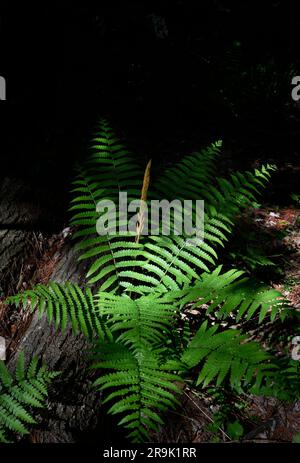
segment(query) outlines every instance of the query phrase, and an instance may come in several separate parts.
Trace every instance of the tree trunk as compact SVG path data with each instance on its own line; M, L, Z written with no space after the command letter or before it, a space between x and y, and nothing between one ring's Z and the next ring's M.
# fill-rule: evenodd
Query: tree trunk
M45 315L39 319L37 311L33 316L15 351L9 361L9 369L14 370L18 353L24 351L27 363L35 355L43 359L50 370L61 371L61 375L56 379L51 387L49 395L49 405L47 409L39 412L39 424L31 435L30 440L36 442L51 443L85 441L97 441L96 431L104 433L102 422L104 418L102 411L100 418L100 394L92 389L92 374L88 370L89 363L88 354L88 345L86 339L81 335L73 335L69 328L64 332L56 331L53 325L48 322ZM87 266L82 263L78 264L75 254L70 246L65 246L61 253L61 257L50 279L59 283L66 281L83 284ZM107 418L105 430L109 439L109 429Z
M28 189L18 180L9 178L5 178L0 187L0 267L1 293L5 292L5 287L11 280L13 273L19 270L27 253L28 243L33 232L33 226L30 231L30 225L38 220L39 216L39 211L31 206L26 200Z

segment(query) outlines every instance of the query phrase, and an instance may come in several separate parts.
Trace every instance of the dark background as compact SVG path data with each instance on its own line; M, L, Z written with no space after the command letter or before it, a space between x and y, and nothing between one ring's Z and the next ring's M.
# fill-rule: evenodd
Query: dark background
M203 0L196 2L179 0L167 1L150 1L96 2L92 7L83 1L79 7L75 2L45 3L32 7L0 3L0 74L7 80L7 102L0 101L0 126L1 177L20 178L30 186L32 197L41 202L50 216L55 212L59 227L64 219L68 200L67 193L75 161L84 156L90 135L99 116L108 116L120 133L126 136L131 147L137 150L142 158L155 158L157 170L187 153L217 139L223 138L228 163L243 167L258 160L296 163L299 158L299 135L300 121L298 105L291 99L290 75L300 75L299 35L300 17L295 3L287 1L236 2L223 0ZM259 66L265 66L265 71L261 72Z

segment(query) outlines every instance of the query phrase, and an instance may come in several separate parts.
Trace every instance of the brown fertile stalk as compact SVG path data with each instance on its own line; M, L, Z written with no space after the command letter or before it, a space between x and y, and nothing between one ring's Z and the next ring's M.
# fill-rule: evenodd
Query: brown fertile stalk
M140 209L138 215L138 219L137 223L136 230L135 242L138 243L144 226L145 207L145 203L147 199L147 195L150 181L150 172L152 160L150 159L146 167L143 180L143 184L141 194L141 204Z

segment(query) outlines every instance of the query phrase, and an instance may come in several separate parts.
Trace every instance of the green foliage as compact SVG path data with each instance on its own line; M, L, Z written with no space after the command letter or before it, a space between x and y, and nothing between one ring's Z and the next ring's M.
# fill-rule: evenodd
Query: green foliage
M173 211L170 236L162 234L163 221L157 224L159 233L155 235L140 235L137 241L134 233L116 233L99 236L96 232L97 221L102 214L95 209L99 199L109 199L118 203L119 191L126 191L129 198L141 199L142 171L134 158L119 141L107 121L101 121L89 157L75 180L71 210L73 214L72 223L77 229L74 236L82 240L76 245L81 254L79 258L88 260L90 265L87 275L90 285L83 289L71 283L42 285L9 298L9 302L30 306L32 310L37 309L63 330L69 322L76 333L79 329L94 342L92 367L98 374L94 387L109 393L105 401L113 402L109 413L122 415L119 424L128 429L130 438L134 441L148 440L150 430L157 430L162 423L161 413L178 404L179 385L187 376L196 374L199 386L228 384L237 391L245 389L252 391L268 386L277 374L273 359L256 343L251 341L239 330L223 328L221 320L229 317L237 322L257 317L262 322L267 315L273 320L287 305L279 293L249 279L235 269L223 273L217 263L219 248L224 245L231 233L238 213L255 203L256 197L268 181L275 167L267 165L250 172L232 174L228 180L216 176L216 159L220 152L221 142L214 143L206 149L188 156L162 174L149 190L148 198L181 199L204 199L204 239L191 246L185 233L176 234L175 218L178 211ZM193 332L186 323L181 335L178 328L182 321L182 313L187 305L202 307L207 319ZM217 320L213 326L208 325L208 315L214 312ZM124 218L118 213L118 226ZM190 212L195 218L195 209Z
M209 424L205 426L205 430L214 435L210 440L213 442L220 442L224 441L224 437L230 440L235 440L241 438L244 433L244 429L238 418L240 415L241 410L246 409L247 403L240 394L233 394L234 391L226 389L222 387L210 387L205 392L211 402L211 408L216 409L212 416L212 420Z
M237 260L241 260L245 265L249 269L253 271L262 268L267 268L275 266L275 264L265 253L261 245L255 245L257 246L247 247L245 251L244 250L240 251L238 250L229 254L232 259L236 261Z
M175 396L181 391L175 383L180 379L176 374L172 373L166 365L160 363L158 354L145 345L143 338L136 349L130 342L128 348L123 340L106 344L99 344L97 362L92 366L102 370L110 369L110 373L100 375L94 384L100 390L111 390L104 402L113 400L114 404L109 408L109 413L116 414L125 414L118 424L130 430L129 436L133 442L139 442L148 438L150 430L158 431L158 426L163 424L160 414L179 404Z
M295 360L283 358L276 361L277 366L279 372L281 373L276 376L276 380L274 383L274 378L270 377L260 391L263 395L268 396L275 396L281 400L290 401L294 399L299 399L300 395L300 362Z
M255 380L254 388L258 388L265 374L270 371L271 365L267 362L268 356L265 352L261 350L258 344L254 342L245 342L247 337L236 330L227 330L217 333L219 327L217 324L207 329L207 321L200 326L200 327L183 353L180 360L190 368L196 367L201 361L205 360L197 380L197 385L202 384L204 387L210 384L215 380L217 387L221 385L228 375L231 386L241 392L243 383L248 384Z
M238 422L240 421L234 421L236 422L229 423L226 430L227 434L234 440L238 440L239 439L243 436L244 432L243 426Z
M133 300L126 296L117 296L102 292L97 295L99 311L102 317L108 317L108 324L114 337L114 342L98 342L94 358L94 369L107 369L112 371L96 380L95 384L99 389L122 388L111 393L106 400L114 399L116 403L110 408L109 413L126 413L119 423L132 430L129 436L136 442L147 435L147 429L157 430L157 424L163 424L158 414L177 404L174 394L181 392L174 382L182 380L182 375L197 366L202 365L201 371L196 382L205 386L215 380L217 385L222 384L227 377L232 387L240 391L242 382L257 388L265 374L269 373L272 367L268 362L268 357L255 342L245 342L247 336L241 336L238 331L232 330L217 333L219 325L208 328L206 321L200 328L185 348L169 345L163 339L172 339L172 331L176 329L176 319L179 315L178 308L181 302L180 292L170 293L159 298L154 294L141 297Z
M79 228L74 237L84 237L76 248L82 253L80 259L95 259L87 274L91 284L103 279L101 290L113 289L119 284L124 272L128 271L126 264L127 260L138 257L140 246L128 238L128 233L119 233L114 236L110 234L100 236L96 234L96 225L99 214L96 209L99 201L104 199L119 203L119 192L126 192L129 201L140 197L142 171L137 162L116 136L106 120L101 120L96 135L92 140L91 153L84 166L78 169L79 173L74 183L73 196L70 209L73 213L71 224ZM119 217L117 226L122 224L122 217Z
M29 304L31 311L38 310L41 317L45 312L50 323L54 321L56 327L64 331L69 321L75 334L80 331L88 337L92 338L95 334L102 338L105 336L105 328L102 324L101 320L95 313L95 308L93 295L89 287L83 292L78 285L69 283L59 284L51 281L48 286L40 284L36 285L34 289L30 289L16 295L7 298L7 302L15 304L17 307L22 305L24 309Z
M269 314L272 322L278 313L287 306L288 302L283 299L280 292L273 289L270 289L263 284L259 284L247 277L240 278L246 273L233 269L225 273L221 274L221 265L210 273L203 273L201 281L190 287L182 301L185 304L194 301L193 307L198 307L211 302L206 310L207 314L215 310L217 318L224 319L236 311L236 320L238 323L243 316L248 320L258 313L260 323Z
M103 121L99 124L97 142L79 177L75 182L77 186L73 191L75 195L71 209L76 211L71 222L79 228L73 236L86 238L77 245L77 249L82 252L80 259L94 259L87 274L91 284L101 281L100 290L125 290L138 293L152 292L154 285L157 291L164 292L188 286L193 279L199 279L201 271L209 271L209 265L213 266L217 258L215 247L219 245L223 246L232 228L234 218L237 212L250 205L259 191L269 179L274 166L268 165L251 172L233 174L229 180L218 178L214 181L216 158L219 154L221 142L214 143L208 148L186 157L176 166L163 173L150 191L150 197L169 199L204 199L206 206L204 221L205 240L196 246L189 246L185 236L172 235L166 236L161 234L144 237L141 243L136 243L127 231L103 236L96 236L96 224L100 214L96 212L97 202L101 199L108 199L117 202L119 191L127 191L128 199L139 199L142 184L141 180L136 180L136 176L141 174L138 164L119 142L107 122ZM122 217L118 216L117 228L122 224Z
M299 432L294 436L293 441L293 443L300 443L300 433Z
M274 248L273 243L277 240L282 240L288 231L280 230L265 231L255 219L250 221L248 216L242 215L239 227L235 229L229 240L226 254L231 264L247 271L258 278L265 277L269 280L273 280L281 275L282 271L281 252L274 253Z
M56 377L58 373L47 371L45 365L39 366L36 358L32 359L27 369L25 367L23 354L21 354L17 361L15 375L13 376L8 370L3 361L0 361L0 442L5 443L12 434L18 434L23 435L28 433L28 427L36 422L31 413L31 408L41 408L45 406L45 400L47 396L47 389L52 379Z
M296 205L299 205L300 203L300 194L292 193L290 196L293 201L294 201Z

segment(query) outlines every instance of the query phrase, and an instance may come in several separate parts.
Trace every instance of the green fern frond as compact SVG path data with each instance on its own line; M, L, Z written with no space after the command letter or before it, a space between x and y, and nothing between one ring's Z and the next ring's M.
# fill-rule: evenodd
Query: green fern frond
M111 332L114 337L114 342L106 343L98 343L93 368L98 369L108 369L113 371L99 377L95 382L95 386L101 390L114 388L104 401L115 400L109 412L115 414L120 413L124 415L119 424L130 430L129 437L135 442L143 441L149 437L149 430L157 430L158 425L163 425L161 414L178 403L175 397L180 391L174 382L181 380L174 372L178 366L176 362L171 365L161 364L162 354L160 349L153 349L154 344L162 343L164 339L169 337L170 331L175 324L178 317L178 302L177 293L169 293L158 297L154 295L144 296L134 300L127 296L116 296L109 293L99 292L95 297L100 315L107 318Z
M106 374L101 374L94 384L97 389L103 391L110 390L104 402L115 401L109 410L110 414L123 414L122 418L118 424L129 430L129 438L134 442L142 442L148 439L150 430L158 431L159 425L164 425L160 415L179 404L175 396L181 392L176 383L181 379L175 374L166 370L157 357L149 348L141 346L135 349L131 349L122 343L114 343L104 344L100 343L96 351L94 369L107 369L112 371Z
M260 394L266 396L276 397L280 400L289 401L299 400L300 396L300 364L299 360L294 360L288 357L284 357L275 360L276 364L278 370L276 376L271 376L265 384L253 390L253 394Z
M123 145L113 131L108 121L103 118L99 124L96 134L92 141L91 152L89 158L81 169L77 178L74 182L75 187L72 191L74 195L70 209L74 213L70 223L78 228L74 235L75 238L85 238L78 246L78 250L83 251L80 259L87 259L93 256L99 256L88 273L89 282L93 284L105 278L107 281L101 289L116 288L119 280L118 257L117 251L125 248L130 249L131 245L125 242L131 243L130 233L114 233L109 231L103 236L97 236L97 222L101 216L101 212L97 212L97 206L100 200L109 200L118 205L120 192L127 193L128 201L139 198L142 185L141 179L143 171L132 155ZM116 210L116 225L118 229L124 221ZM105 262L106 270L100 271ZM124 223L127 227L127 218Z
M218 325L207 328L207 322L204 322L194 336L190 343L181 356L181 361L186 364L189 369L194 367L202 362L203 364L197 380L197 385L201 384L204 388L214 380L219 387L227 377L232 387L240 392L243 386L249 385L254 380L252 387L258 387L261 383L264 377L267 376L274 367L270 364L268 355L260 347L256 342L246 342L246 336L235 330L228 330L217 333Z
M195 199L203 198L205 202L204 229L204 240L199 240L198 246L189 246L188 237L183 232L180 236L175 233L165 236L160 233L140 237L139 243L134 243L134 237L127 232L115 232L96 237L96 225L99 215L96 211L96 205L100 198L117 202L119 192L125 190L136 199L140 197L140 190L132 188L142 183L137 177L138 171L132 164L133 158L118 141L107 121L102 121L94 148L96 152L89 157L84 177L76 180L75 196L72 209L75 213L71 222L81 228L74 235L85 239L76 246L81 253L80 259L94 259L87 275L90 284L100 283L100 290L107 291L146 294L154 290L163 292L182 289L200 278L201 273L210 271L215 265L217 257L216 247L224 245L230 235L236 214L255 200L255 195L268 179L274 167L268 165L252 172L233 174L230 180L215 178L215 158L219 155L221 142L217 142L200 152L186 157L178 164L164 173L152 188L152 197L157 197L161 194L170 199ZM175 231L175 217L178 212L174 211L171 221L171 230ZM121 219L118 212L115 218L117 230ZM162 221L157 225L159 232L163 225ZM124 183L118 181L124 175ZM183 198L182 189L183 183L185 185ZM194 219L195 213L193 209L191 213Z
M246 273L233 269L225 273L221 274L221 265L210 273L203 273L199 282L189 288L185 297L182 298L182 305L192 302L194 302L193 307L198 307L210 303L205 313L209 313L215 310L218 318L224 318L231 314L235 314L237 323L245 315L247 320L259 313L258 322L261 323L268 314L273 322L277 314L289 307L288 303L279 291L270 288L247 277L240 278Z
M47 396L47 390L50 383L58 374L57 372L47 372L45 365L39 366L36 358L32 359L27 369L25 367L24 354L20 354L17 361L15 375L13 376L7 368L4 362L0 360L0 442L4 443L9 441L9 437L13 434L18 434L23 435L28 433L28 426L36 422L31 413L31 408L40 408L45 406L45 400Z
M85 225L84 216L77 216L80 211L84 214L88 210L96 213L96 205L102 199L111 200L117 202L121 191L127 192L129 200L135 198L139 198L142 170L136 160L129 151L125 149L113 131L109 124L105 119L101 119L96 132L96 137L92 140L93 142L90 155L82 168L80 168L78 176L73 183L75 187L72 191L74 195L71 208L72 211L78 211L73 217L72 222L77 225ZM94 223L96 227L95 217L91 215L91 224L94 218Z
M154 294L134 299L127 296L117 296L110 293L100 292L95 296L96 304L101 318L106 317L112 334L120 333L115 341L126 344L129 343L137 348L149 345L154 342L159 342L168 334L169 327L174 325L178 315L178 302L177 293L169 293L167 297L160 295L158 297Z
M46 312L49 322L54 321L56 327L65 330L69 321L75 334L80 330L85 336L92 337L96 335L103 339L108 333L106 326L96 310L94 303L93 295L90 288L86 288L84 292L78 285L69 283L59 284L51 281L48 286L39 284L32 289L27 290L22 293L8 297L6 302L25 308L28 304L31 311L38 310L41 317Z
M216 168L216 158L220 153L220 149L222 145L222 141L217 141L205 149L184 157L177 165L166 170L157 181L155 185L155 191L154 195L160 198L179 199L198 199L202 197L199 194L199 185L204 186L211 183L214 179Z
M173 233L168 236L158 235L151 235L142 240L144 244L144 255L147 259L146 263L136 263L140 268L133 274L126 273L121 276L131 276L131 283L126 279L121 282L122 286L131 291L146 283L146 291L151 292L154 284L159 291L175 290L200 279L200 275L203 271L207 272L214 267L217 257L216 248L223 245L231 233L235 218L239 212L254 202L255 196L270 178L270 174L276 167L268 165L254 171L232 175L231 181L217 178L217 188L212 182L203 184L202 177L198 175L198 169L208 161L209 167L219 147L214 145L207 151L193 156L196 168L184 171L184 175L188 176L188 182L185 186L184 193L184 199L205 199L204 231L204 240L199 239L197 245L189 246L188 237L183 233L179 236ZM178 186L178 180L170 176L163 176L164 190L160 178L154 188L154 192L164 193L168 198ZM170 170L174 173L183 175L181 162ZM147 278L140 277L142 269L147 271ZM169 182L167 187L167 177Z

